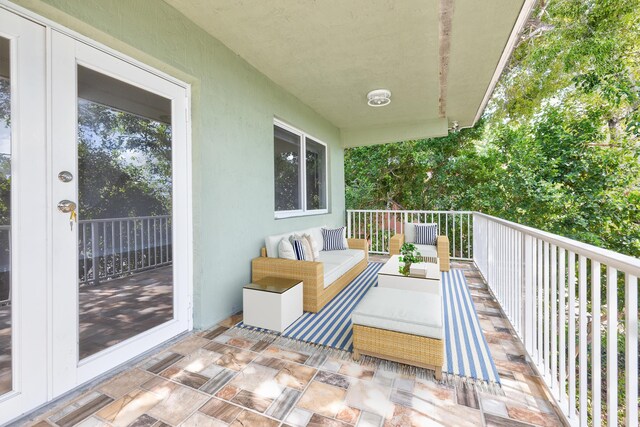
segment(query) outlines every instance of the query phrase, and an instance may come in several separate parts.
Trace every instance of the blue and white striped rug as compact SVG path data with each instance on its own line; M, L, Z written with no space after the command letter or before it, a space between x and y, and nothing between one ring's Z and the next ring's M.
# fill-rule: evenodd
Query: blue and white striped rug
M500 380L487 343L481 329L475 308L462 270L453 269L442 273L445 337L445 363L442 371L454 378L467 378L491 384L500 384ZM351 314L353 310L371 287L377 286L377 274L384 264L371 261L367 268L318 313L305 313L280 335L283 337L351 352L353 348ZM240 322L239 327L256 331L270 332L244 325Z

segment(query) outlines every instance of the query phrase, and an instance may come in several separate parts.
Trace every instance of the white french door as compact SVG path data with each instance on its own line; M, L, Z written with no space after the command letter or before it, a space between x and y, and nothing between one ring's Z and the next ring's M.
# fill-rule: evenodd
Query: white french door
M53 269L53 395L59 394L89 380L190 328L188 284L189 240L187 121L186 110L187 93L185 88L82 42L53 31L51 40L52 72L52 110L51 191L55 210L52 215Z
M0 424L17 416L47 400L47 243L46 149L45 28L0 8Z
M0 8L0 425L11 420L100 375L191 328L190 279L191 250L188 127L188 88L145 68L69 36Z

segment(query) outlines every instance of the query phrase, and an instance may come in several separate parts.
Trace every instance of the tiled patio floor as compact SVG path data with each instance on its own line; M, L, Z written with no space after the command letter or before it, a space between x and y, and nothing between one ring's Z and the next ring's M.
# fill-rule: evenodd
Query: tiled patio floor
M242 318L235 316L208 330L195 333L115 377L98 385L71 401L62 403L31 423L40 426L55 425L112 426L232 426L236 427L285 426L499 426L562 425L546 395L545 389L524 355L524 349L513 333L479 275L470 264L455 264L453 268L464 268L484 332L501 376L505 397L479 392L465 385L451 386L386 369L383 365L363 366L348 360L329 357L323 352L290 351L260 340L237 336L231 327Z
M79 289L80 344L79 352L82 359L168 321L173 318L173 289L172 266L166 266L133 275L108 281L96 286L84 286ZM0 395L11 390L11 306L0 306Z

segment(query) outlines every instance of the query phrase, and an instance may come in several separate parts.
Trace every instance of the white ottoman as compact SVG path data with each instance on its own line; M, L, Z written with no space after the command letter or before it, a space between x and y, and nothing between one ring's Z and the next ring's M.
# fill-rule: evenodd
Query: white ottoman
M442 367L444 357L442 299L429 293L388 288L371 288L352 313L354 348L354 358L359 359L362 354L434 370L436 379L441 379Z

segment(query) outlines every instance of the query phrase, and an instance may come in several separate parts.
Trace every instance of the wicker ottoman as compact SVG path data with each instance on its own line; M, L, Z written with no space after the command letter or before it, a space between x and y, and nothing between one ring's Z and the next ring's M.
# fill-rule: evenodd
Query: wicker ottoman
M369 290L352 314L354 349L353 358L358 360L361 354L434 370L436 379L441 379L444 354L442 308L442 300L430 293L376 287Z

